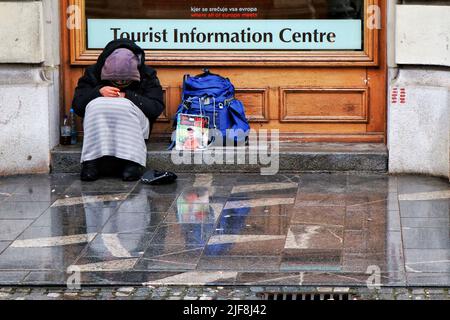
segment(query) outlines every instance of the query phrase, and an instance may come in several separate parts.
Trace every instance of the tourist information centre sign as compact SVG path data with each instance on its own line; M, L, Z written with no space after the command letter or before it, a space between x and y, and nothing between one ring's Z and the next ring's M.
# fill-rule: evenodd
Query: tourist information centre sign
M300 50L362 50L362 20L352 19L336 19L332 20L322 19L297 20L293 19L281 20L261 20L235 19L229 20L151 19L93 19L87 18L87 43L88 49L103 49L109 41L122 38L131 39L144 49L153 50Z

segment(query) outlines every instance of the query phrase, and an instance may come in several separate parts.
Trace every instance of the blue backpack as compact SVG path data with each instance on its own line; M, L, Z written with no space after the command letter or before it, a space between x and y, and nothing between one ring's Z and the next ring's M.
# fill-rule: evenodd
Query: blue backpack
M204 69L204 73L196 76L185 75L183 83L182 102L178 108L174 118L174 129L176 129L178 116L180 114L187 114L207 116L209 119L209 129L214 129L221 133L224 144L232 142L235 144L246 142L250 128L248 121L245 115L243 103L235 98L235 89L229 79L216 74L210 73L208 69ZM211 144L215 139L213 135L210 139ZM233 131L226 131L233 128ZM232 134L238 132L242 134ZM170 146L173 147L174 143Z

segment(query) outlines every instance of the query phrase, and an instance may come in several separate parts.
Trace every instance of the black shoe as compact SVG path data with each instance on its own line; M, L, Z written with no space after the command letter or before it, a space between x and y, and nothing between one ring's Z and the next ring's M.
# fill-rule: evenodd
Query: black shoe
M122 180L125 181L135 181L139 180L142 177L143 173L143 167L140 165L136 163L130 161L126 164L125 164L122 176Z
M82 163L82 167L81 171L80 178L83 181L95 181L99 179L99 172L96 160L91 160L93 161L86 161Z
M147 170L149 171L145 172L141 180L144 184L154 185L158 185L169 184L175 182L177 178L176 174L172 172L167 171Z

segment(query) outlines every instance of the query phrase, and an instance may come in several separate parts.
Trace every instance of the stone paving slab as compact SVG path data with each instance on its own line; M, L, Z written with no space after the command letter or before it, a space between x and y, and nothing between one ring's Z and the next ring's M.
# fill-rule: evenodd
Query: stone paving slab
M435 288L450 287L450 252L449 229L450 184L443 179L415 176L391 176L376 174L340 174L294 173L263 176L256 174L204 174L180 174L176 184L161 186L150 186L108 178L91 183L80 182L77 175L63 174L5 177L0 180L0 285L47 286L63 286L79 271L81 285L102 286L180 285L189 286L337 286L364 288L369 281L383 288L403 288L414 287Z

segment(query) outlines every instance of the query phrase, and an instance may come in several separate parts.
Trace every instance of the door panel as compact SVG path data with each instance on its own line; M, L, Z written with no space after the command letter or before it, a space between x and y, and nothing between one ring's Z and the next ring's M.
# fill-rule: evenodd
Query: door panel
M368 88L323 88L280 88L280 99L281 97L280 108L281 113L280 118L280 122L339 122L366 123L368 120L367 116L368 112Z

